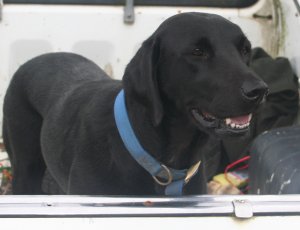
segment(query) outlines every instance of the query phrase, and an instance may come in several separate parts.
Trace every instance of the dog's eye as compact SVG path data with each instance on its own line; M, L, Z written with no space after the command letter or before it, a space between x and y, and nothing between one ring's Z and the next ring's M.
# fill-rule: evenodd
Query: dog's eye
M204 59L208 59L209 57L209 53L205 50L199 48L196 48L193 50L193 54L194 56L198 56Z

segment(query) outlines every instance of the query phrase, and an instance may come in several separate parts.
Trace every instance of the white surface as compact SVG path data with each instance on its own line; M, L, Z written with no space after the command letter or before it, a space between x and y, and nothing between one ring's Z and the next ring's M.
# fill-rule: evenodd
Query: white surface
M240 220L230 217L199 217L177 218L164 217L130 218L54 218L38 218L34 219L28 218L9 219L3 218L1 220L1 228L13 230L27 229L34 230L51 230L59 228L66 230L87 229L92 230L119 229L142 230L166 230L170 229L174 230L195 229L215 229L230 230L241 229L245 230L264 229L280 230L284 229L295 230L300 230L300 216L295 216L281 217L275 216L273 217L258 217L248 220Z

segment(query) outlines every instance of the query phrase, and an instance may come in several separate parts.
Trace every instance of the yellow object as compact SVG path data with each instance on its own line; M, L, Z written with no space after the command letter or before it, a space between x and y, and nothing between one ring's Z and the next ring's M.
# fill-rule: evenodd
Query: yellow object
M248 178L243 176L238 173L234 171L233 172L229 172L227 173L227 177L226 179L225 174L219 174L213 177L213 181L215 181L221 184L222 185L233 185L237 187L240 187L246 184Z

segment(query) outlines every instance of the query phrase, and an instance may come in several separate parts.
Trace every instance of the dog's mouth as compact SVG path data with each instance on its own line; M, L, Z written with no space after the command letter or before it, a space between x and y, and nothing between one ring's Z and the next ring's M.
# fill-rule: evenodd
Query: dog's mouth
M243 134L247 132L248 132L252 116L252 113L248 114L234 117L229 117L224 119L220 119L213 115L207 112L201 111L197 109L192 109L191 111L192 115L196 121L198 123L202 126L206 128L211 128L215 129L216 133L221 134Z

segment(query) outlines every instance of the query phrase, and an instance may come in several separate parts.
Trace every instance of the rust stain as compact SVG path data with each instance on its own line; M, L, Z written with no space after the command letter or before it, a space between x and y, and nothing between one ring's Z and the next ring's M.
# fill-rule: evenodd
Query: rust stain
M151 207L155 204L153 202L148 200L149 201L145 201L144 204L143 202L144 206L149 207Z

